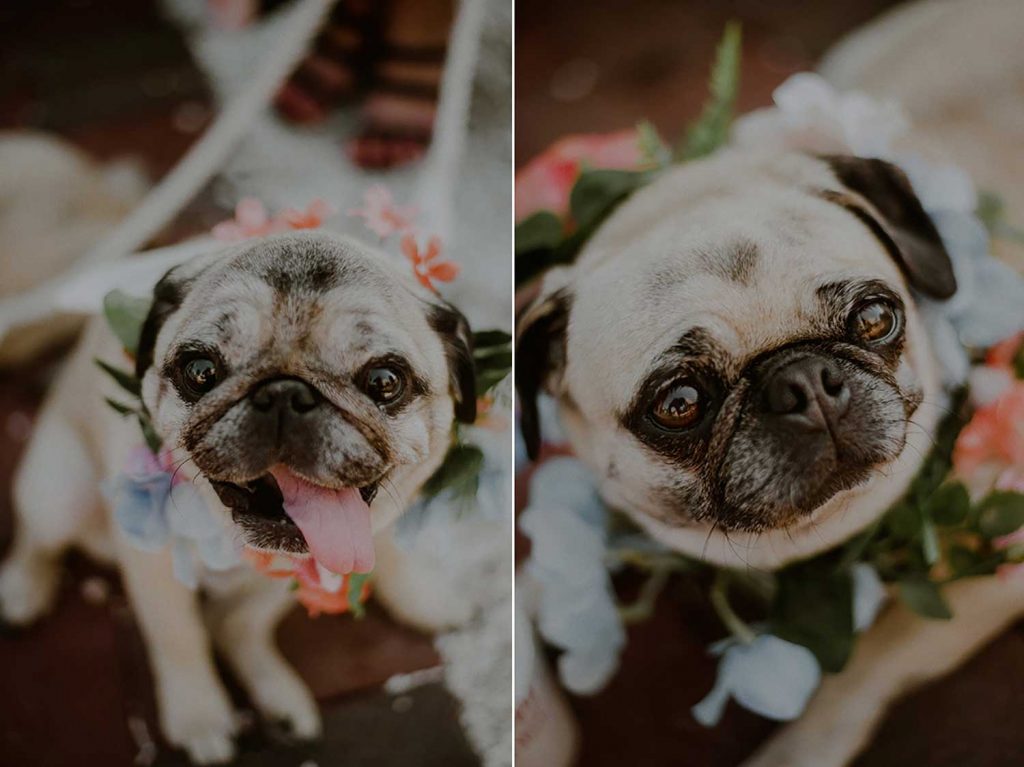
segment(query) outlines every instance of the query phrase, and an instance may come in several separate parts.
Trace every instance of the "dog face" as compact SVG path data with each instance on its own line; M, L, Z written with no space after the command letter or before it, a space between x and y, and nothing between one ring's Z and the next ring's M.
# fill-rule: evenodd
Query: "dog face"
M459 313L405 275L385 257L355 242L317 232L277 236L245 244L174 268L157 285L153 307L143 329L137 363L144 401L164 442L183 450L225 503L248 544L264 550L307 551L303 535L282 508L282 476L292 485L359 495L373 507L373 527L378 530L395 512L377 514L376 490L384 488L380 501L401 505L436 468L449 446L454 416L469 422L475 419L474 377L468 325Z
M890 164L853 158L765 157L728 153L672 171L630 199L603 225L572 267L549 273L539 298L526 310L519 324L517 374L527 444L536 451L538 432L533 398L544 388L559 400L564 423L577 452L599 475L602 494L612 505L663 526L757 533L798 527L854 490L895 481L886 469L902 458L923 403L938 396L934 367L909 285L934 298L946 298L956 289L950 262L935 230L901 173Z

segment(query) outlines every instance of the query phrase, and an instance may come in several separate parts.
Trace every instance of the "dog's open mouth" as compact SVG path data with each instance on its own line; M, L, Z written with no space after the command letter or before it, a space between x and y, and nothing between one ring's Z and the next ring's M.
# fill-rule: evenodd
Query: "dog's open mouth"
M373 553L369 506L379 489L376 482L360 488L333 489L314 484L281 467L276 467L257 479L244 484L211 480L211 484L223 503L231 510L233 521L242 530L246 545L259 550L300 555L310 554L330 571L341 573L373 569Z

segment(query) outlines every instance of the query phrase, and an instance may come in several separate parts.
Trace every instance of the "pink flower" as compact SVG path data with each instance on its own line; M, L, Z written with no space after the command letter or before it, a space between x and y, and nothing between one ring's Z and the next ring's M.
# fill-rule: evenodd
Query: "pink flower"
M986 357L986 365L1001 368L1011 368L1015 357L1024 340L1024 333L1018 333L1000 342L988 350Z
M242 29L254 19L257 13L257 0L208 0L208 9L216 26L223 29L232 30Z
M459 268L457 264L451 261L438 260L441 253L441 244L439 238L433 237L428 241L426 249L421 251L414 235L408 234L403 237L401 244L402 251L412 264L414 274L422 285L436 292L433 281L450 282L456 278L459 272Z
M968 477L984 464L991 462L1009 467L1024 467L1024 382L1016 381L993 402L977 409L971 420L960 433L954 448L953 461L956 471L963 476Z
M274 219L269 216L263 203L255 198L247 197L237 203L235 211L235 218L217 224L212 231L215 238L227 241L237 241L283 231L288 228L287 223L282 219Z
M332 215L334 211L328 203L322 199L318 198L310 203L305 211L288 208L280 214L280 218L293 230L317 228L321 226L324 220Z
M629 170L638 168L643 162L636 129L629 129L605 134L583 134L568 136L558 141L530 162L515 175L515 206L517 222L539 211L548 210L562 217L568 213L570 192L582 168L619 169Z
M390 191L382 185L376 185L369 188L364 195L364 207L352 209L348 212L350 216L363 218L367 227L383 240L394 233L405 233L412 229L413 221L417 211L414 207L410 206L401 207L395 204Z

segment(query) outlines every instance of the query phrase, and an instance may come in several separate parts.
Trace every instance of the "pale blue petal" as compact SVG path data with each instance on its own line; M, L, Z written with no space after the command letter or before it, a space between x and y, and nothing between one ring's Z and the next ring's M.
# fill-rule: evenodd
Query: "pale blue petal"
M547 461L537 469L531 480L529 499L531 506L550 507L558 507L570 509L596 529L604 530L607 518L607 512L598 494L590 471L577 458L559 457Z
M169 530L165 512L166 499L170 489L170 476L162 473L133 478L123 473L117 477L106 492L113 504L115 522L132 544L146 551L156 551L163 547L168 540Z
M691 712L697 722L706 727L712 727L718 724L723 714L731 693L726 680L721 672L721 662L719 673L712 690L699 702L691 708Z
M884 585L873 566L862 562L854 565L852 569L854 627L857 632L864 631L873 624L880 610L887 598L887 593Z
M172 544L172 562L174 574L177 580L193 591L198 587L198 576L194 553L191 544L186 540L177 537Z
M726 652L720 672L724 676L735 700L745 708L764 717L779 721L788 721L796 718L801 714L820 683L821 671L813 654L804 647L765 633L748 645L736 645Z
M195 541L195 549L203 565L214 571L225 571L242 564L239 549L231 535L225 531L219 535Z
M191 483L186 482L173 486L167 506L167 517L173 534L194 540L216 537L225 533L225 527L222 521L216 518L197 487Z
M618 649L611 651L602 647L594 647L584 651L572 651L564 653L558 659L559 677L567 689L578 695L589 695L600 691L607 683L618 667Z

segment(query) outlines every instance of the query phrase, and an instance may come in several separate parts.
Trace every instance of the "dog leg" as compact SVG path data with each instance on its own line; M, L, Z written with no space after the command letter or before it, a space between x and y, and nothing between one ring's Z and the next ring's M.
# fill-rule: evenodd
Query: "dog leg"
M152 553L139 550L119 536L118 547L122 576L135 615L145 640L155 684L155 695L161 729L168 742L185 750L193 762L200 764L226 763L233 758L236 723L230 701L217 676L196 595L174 577L169 552Z
M98 485L96 470L78 434L64 418L53 412L43 412L16 476L13 489L15 528L11 552L0 570L0 614L5 620L17 625L26 625L42 615L51 606L60 577L60 559L65 549L77 540L95 519L95 511L99 508Z
M397 619L426 633L435 633L465 624L472 616L471 600L461 593L451 568L438 558L416 549L408 550L402 549L394 541L390 530L375 537L376 564L374 570L374 594Z
M283 721L298 738L313 739L321 734L322 726L318 707L307 686L278 650L275 639L275 632L278 622L296 604L285 581L260 578L246 583L242 590L225 597L211 600L206 615L216 646L229 663L255 705L265 717Z
M948 586L944 592L955 618L949 621L928 620L916 615L901 604L893 604L860 640L848 666L838 675L827 677L801 718L785 727L744 763L744 767L840 767L849 763L864 748L889 703L910 689L953 670L1015 620L1024 610L1024 582L985 577L961 581Z

